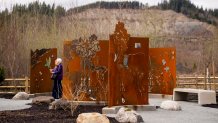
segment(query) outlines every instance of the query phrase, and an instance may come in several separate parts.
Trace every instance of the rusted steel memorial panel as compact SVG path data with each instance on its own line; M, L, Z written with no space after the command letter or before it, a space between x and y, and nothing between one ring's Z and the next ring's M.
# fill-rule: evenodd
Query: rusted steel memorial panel
M108 101L108 106L123 105L141 105L148 104L148 92L162 94L172 94L174 88L176 84L176 52L175 48L149 48L149 38L131 37L127 32L122 22L118 22L114 34L110 35L110 41L98 41L96 36L92 36L87 39L80 39L72 41L64 41L64 69L63 92L63 97L67 99L86 101Z
M149 51L149 65L150 69L149 74L149 90L151 93L164 94L168 94L172 95L173 93L173 88L175 88L176 84L176 49L174 48L150 48Z
M92 35L88 40L90 41L89 42L82 41L87 39L79 39L80 41L65 41L64 44L64 64L63 62L64 67L63 90L63 97L66 99L70 100L91 101L102 101L107 100L108 86L108 57L109 45L108 41L92 41L91 40L90 42Z
M49 70L55 66L55 60L57 57L57 49L55 48L51 49L43 49L37 50L33 52L32 50L31 53L31 58L30 83L30 93L34 93L51 92L52 90L52 85L53 83L51 79L50 80L51 74Z
M124 24L120 22L117 23L114 34L110 35L109 48L109 64L108 68L109 72L109 87L108 104L109 106L122 105L141 105L148 104L148 74L149 68L148 63L149 43L149 39L147 38L138 38L132 37L128 34L126 29L124 28Z

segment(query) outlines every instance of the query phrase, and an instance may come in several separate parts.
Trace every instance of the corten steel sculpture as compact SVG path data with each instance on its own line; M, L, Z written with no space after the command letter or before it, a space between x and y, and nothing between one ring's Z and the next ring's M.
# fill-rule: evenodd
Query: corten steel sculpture
M149 64L150 68L149 75L149 91L152 93L163 94L167 94L172 95L173 93L173 89L175 88L176 84L176 49L174 48L150 48L149 51Z
M51 92L52 90L52 83L53 85L51 78L50 80L51 74L49 70L49 69L53 68L56 65L54 64L56 57L57 59L57 49L55 48L51 49L45 49L37 50L33 52L32 50L31 53L31 62L30 79L30 93L34 93Z
M77 40L71 41L65 41L64 44L64 71L63 90L63 94L64 98L74 100L91 101L106 100L107 98L107 68L108 62L107 57L104 56L108 54L108 42L106 41L98 41L96 36L92 35L89 39L83 39L81 38Z
M122 105L143 105L148 104L148 73L149 69L148 62L149 42L149 38L140 38L130 37L122 22L118 22L114 34L110 35L109 48L109 64L108 68L109 72L109 89L108 104L109 106Z

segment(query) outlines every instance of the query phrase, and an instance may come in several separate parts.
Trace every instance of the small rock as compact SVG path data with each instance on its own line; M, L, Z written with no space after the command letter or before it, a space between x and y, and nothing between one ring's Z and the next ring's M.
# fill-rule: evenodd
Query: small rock
M32 99L32 104L39 104L44 103L49 104L55 100L53 97L49 96L39 96Z
M121 107L115 117L115 119L119 122L130 122L131 123L144 122L142 118L139 114L134 111L130 109L126 109L122 107L122 109Z
M162 102L160 107L163 109L168 110L178 111L181 110L181 106L175 101L169 100L165 101Z
M81 115L80 113L76 121L78 123L110 123L109 119L104 115L103 115L99 113L82 113Z
M71 107L70 102L66 101L68 100L61 99L57 99L59 100L56 100L51 103L50 104L49 109L54 109L55 110L60 109L64 109L64 110L72 108Z
M119 122L128 122L127 119L128 121L127 114L126 112L125 114L125 108L120 108L115 117L115 119Z
M29 95L25 92L19 92L11 99L18 100L28 100L29 99Z

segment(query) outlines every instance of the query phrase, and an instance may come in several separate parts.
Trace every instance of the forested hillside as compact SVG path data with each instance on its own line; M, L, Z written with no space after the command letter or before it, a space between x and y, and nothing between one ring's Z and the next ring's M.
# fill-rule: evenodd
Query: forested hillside
M158 8L162 9L163 10L174 10L176 12L181 13L191 18L200 20L201 21L206 22L210 24L217 25L218 23L218 9L203 9L203 8L201 5L200 7L195 5L190 2L192 1L186 0L168 0L170 1L164 0L163 3L158 4Z
M96 8L107 9L137 9L154 8L164 10L172 10L176 12L181 13L187 16L188 17L212 24L217 25L218 21L218 9L203 9L203 7L201 6L197 6L193 4L192 4L190 0L163 0L163 2L158 4L157 6L153 6L149 7L148 4L145 4L145 5L136 1L131 2L125 1L127 2L105 2L103 1L94 3L79 7L70 9L68 12L79 12L84 11L88 9Z

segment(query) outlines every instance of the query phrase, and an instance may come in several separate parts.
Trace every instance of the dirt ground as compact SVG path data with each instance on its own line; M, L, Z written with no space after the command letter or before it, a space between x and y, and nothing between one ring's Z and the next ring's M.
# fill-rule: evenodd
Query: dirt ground
M7 94L1 93L0 96L0 98L10 99L14 97L13 96L16 94L9 94L5 93Z
M29 109L20 110L12 111L1 111L0 114L0 122L5 123L22 123L26 122L31 123L70 123L76 123L76 119L77 117L80 113L89 112L97 112L101 113L101 110L103 106L78 106L74 113L73 117L70 110L48 110L48 104L42 104L40 105L31 105L33 106ZM110 122L113 123L117 123L117 121L115 119L111 118L109 118Z
M216 108L218 108L218 104L206 104L201 106L205 107Z
M76 123L76 119L77 117L80 113L89 112L97 112L101 113L102 107L105 107L103 106L78 106L74 113L73 117L70 110L48 110L48 104L42 104L40 105L32 105L32 107L28 109L11 111L0 111L0 123L42 123ZM204 107L217 108L218 108L218 104L212 104L208 105L203 105ZM10 99L14 96L12 95L0 95L0 98L6 98ZM109 118L110 122L113 123L119 123L113 118ZM191 98L194 99L196 98Z
M48 104L44 104L36 105L28 104L31 105L32 105L32 107L28 109L11 111L0 111L0 123L76 123L76 119L80 113L91 112L97 112L102 113L102 108L105 106L78 106L76 110L74 111L74 115L72 116L70 110L50 110L48 109L49 105ZM12 99L11 98L15 95L11 94L0 94L0 98ZM110 122L111 123L119 123L113 118L109 118Z

